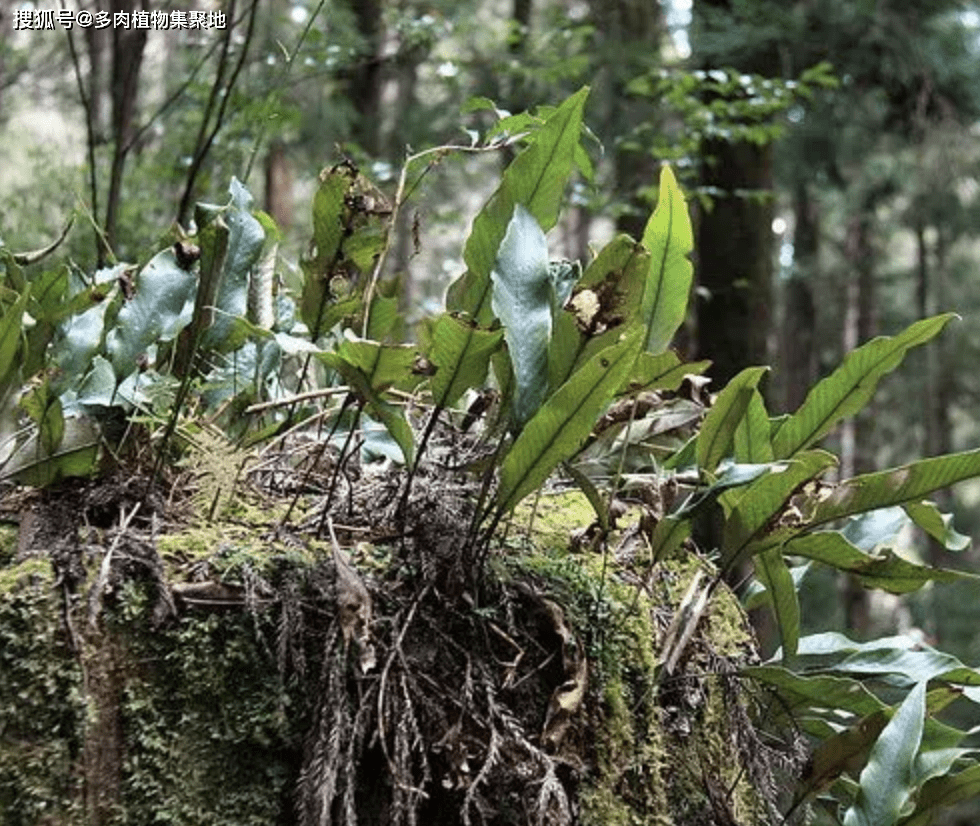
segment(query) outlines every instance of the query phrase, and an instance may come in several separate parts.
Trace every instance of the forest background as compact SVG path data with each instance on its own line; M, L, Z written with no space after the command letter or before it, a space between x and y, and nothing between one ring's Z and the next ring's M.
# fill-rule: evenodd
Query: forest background
M592 132L594 179L578 181L550 246L563 256L584 261L619 228L638 237L657 196L658 166L671 161L694 206L696 285L689 316L675 344L687 359L710 358L716 388L750 364L778 364L763 391L773 414L798 408L807 389L859 344L939 312L956 311L962 319L882 384L872 404L827 439L841 459L841 478L910 460L972 448L978 441L976 364L980 355L977 291L980 161L975 132L980 109L980 6L962 2L695 0L692 7L632 0L574 2L465 0L451 2L229 0L225 28L150 31L117 27L38 30L14 26L34 4L0 0L0 231L4 245L18 251L45 247L76 217L60 251L84 269L121 261L140 262L175 222L187 223L195 201L223 202L233 176L249 188L283 232L280 248L285 283L302 281L299 263L310 234L306 211L321 169L348 157L391 199L406 154L444 143L474 148L489 131L520 130L509 114L559 102L586 83L593 88L584 120ZM411 320L440 305L448 283L462 271L460 215L472 216L498 180L502 154L457 152L431 169L410 193L388 266L399 278L401 311ZM804 630L838 628L865 638L912 630L969 663L980 659L972 584L947 584L937 605L932 590L873 603L867 592L814 567L802 584ZM980 487L965 484L941 497L963 535L980 532ZM975 551L953 556L937 544L919 549L928 563L978 570ZM130 11L134 4L112 0L107 11ZM190 10L168 2L156 10Z

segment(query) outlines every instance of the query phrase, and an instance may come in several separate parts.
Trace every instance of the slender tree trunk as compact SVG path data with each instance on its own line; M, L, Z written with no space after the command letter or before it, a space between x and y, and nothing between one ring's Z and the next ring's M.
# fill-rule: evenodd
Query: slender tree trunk
M107 133L105 113L106 68L106 59L112 30L87 27L83 32L89 58L89 89L90 117L93 133L97 143L105 142Z
M950 411L955 389L953 373L943 367L949 363L949 345L943 335L925 347L927 363L927 388L924 414L927 422L925 452L928 457L953 453L952 425ZM920 290L924 294L919 306L923 316L930 314L934 308L944 308L946 304L946 275L948 239L941 226L936 230L935 253L935 269L931 279L928 266L920 277ZM942 645L948 624L937 620L943 613L942 597L935 589L932 593L934 607L926 621L926 630L937 645ZM928 545L928 561L936 567L963 567L963 558L957 559L939 542L930 538ZM935 492L931 497L942 512L951 512L954 507L953 493L948 487ZM932 287L933 301L929 301L928 287Z
M844 352L849 352L869 340L876 332L874 255L873 242L873 202L868 201L848 223L845 247L849 270L852 276L846 287L846 308L843 335ZM845 420L842 427L841 442L841 474L843 479L874 470L874 457L873 408L869 405L854 417ZM847 629L860 638L866 637L870 629L870 612L869 591L849 576L842 585Z
M769 147L714 142L705 147L707 156L714 159L705 166L703 183L719 192L711 208L700 215L696 247L698 282L707 295L697 301L698 355L712 360L711 375L717 388L721 388L744 367L769 362L768 342L771 326L773 259L772 223L773 207L771 200L749 199L737 194L738 190L767 191L772 189L772 153Z
M795 225L793 270L784 287L784 309L782 322L780 370L782 386L781 400L784 411L795 411L802 403L817 374L815 341L816 329L816 306L813 295L812 280L819 270L819 209L810 196L805 184L801 182L797 186L794 198Z
M377 156L381 150L381 104L383 80L382 67L382 50L384 34L383 21L383 0L348 0L355 17L357 29L363 41L363 49L356 64L348 73L348 90L349 98L357 114L357 118L353 136L363 151L372 156Z
M119 207L122 191L123 174L132 136L139 82L139 74L147 37L147 29L128 29L116 26L112 30L112 72L111 89L112 111L113 153L104 229L106 242L110 250L115 246ZM131 11L135 8L148 9L147 1L136 5L130 0L112 0L111 11Z
M281 230L285 233L291 227L293 220L293 177L292 166L286 153L285 145L277 139L272 142L266 155L265 168L265 195L266 209Z
M719 389L744 367L768 362L772 315L773 242L772 223L774 211L772 200L764 196L773 189L773 155L771 146L708 140L703 147L702 183L716 192L712 209L702 211L696 242L698 282L704 295L697 303L698 354L713 361L710 374ZM717 34L715 16L728 11L733 24L737 24L738 5L730 0L698 0L694 3L691 35L693 49L699 64L708 70L721 64L770 77L778 76L780 67L777 50L770 44L728 55L710 51L713 34ZM744 197L744 191L761 197Z

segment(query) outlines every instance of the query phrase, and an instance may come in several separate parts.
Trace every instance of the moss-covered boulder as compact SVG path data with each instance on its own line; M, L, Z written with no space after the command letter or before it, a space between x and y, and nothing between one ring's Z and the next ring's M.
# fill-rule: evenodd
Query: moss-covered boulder
M693 558L654 566L637 554L616 558L614 541L595 551L570 537L591 518L582 498L567 496L539 504L530 533L520 526L531 511L519 512L490 556L480 587L452 596L441 590L424 550L381 534L374 514L336 519L340 549L317 536L317 511L296 510L292 527L282 524L280 503L238 508L231 519L208 524L176 520L163 531L159 514L114 521L99 530L75 518L72 537L53 554L41 543L19 543L15 526L4 527L0 559L0 821L5 824L315 824L336 823L637 824L768 823L774 801L773 764L756 731L754 700L737 679L738 667L754 657L751 634L737 604L704 561ZM341 614L345 577L354 576L369 596L367 630L351 633ZM458 529L437 508L421 509L437 521L414 533L428 538ZM712 590L703 613L690 614L692 596ZM72 494L62 494L56 507L68 507Z

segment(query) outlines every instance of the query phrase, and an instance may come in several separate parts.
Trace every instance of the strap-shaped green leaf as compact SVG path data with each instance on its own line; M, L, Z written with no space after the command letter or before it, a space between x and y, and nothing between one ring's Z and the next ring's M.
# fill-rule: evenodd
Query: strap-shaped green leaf
M688 375L696 376L702 374L712 364L708 360L686 363L682 363L673 351L668 350L658 354L641 352L633 369L628 377L627 387L621 389L633 392L644 390L676 390Z
M504 335L504 330L484 331L464 323L445 313L434 322L431 332L431 344L427 356L437 369L431 380L431 390L435 406L439 409L455 404L467 389L481 386L485 381L491 356L499 347Z
M384 400L372 379L372 371L365 371L338 353L328 352L315 354L321 362L339 372L354 393L365 406L369 414L383 425L401 449L406 465L410 465L414 455L414 434L402 411ZM381 360L379 344L378 363Z
M646 327L645 350L658 354L666 349L679 326L683 323L693 275L693 267L689 257L693 249L693 232L685 199L669 166L664 165L661 170L658 204L644 230L642 241L651 254L650 270L642 302L642 314Z
M24 328L23 318L30 294L29 284L17 299L7 307L0 320L0 390L17 377L18 362L15 356L20 346L21 334Z
M927 342L937 335L956 314L949 313L918 321L897 336L876 338L850 353L833 373L813 387L798 410L778 428L773 439L773 447L776 458L787 458L815 443L829 432L838 422L862 409L871 397L880 379L899 365L909 349Z
M915 591L930 581L950 582L965 579L977 579L977 575L966 572L936 568L920 565L904 559L888 548L872 553L866 553L855 546L838 531L819 531L791 539L782 547L786 555L798 556L817 561L852 575L866 588L876 588L895 594L902 594Z
M546 233L556 223L565 186L573 168L574 151L579 139L584 105L589 90L586 86L557 107L534 134L528 147L518 155L505 172L501 184L477 216L465 245L463 257L468 271L451 286L447 296L447 309L461 312L483 325L489 325L491 318L490 296L491 286L490 278L498 253L516 204L522 204Z
M773 708L773 713L789 715L788 719L795 720L804 713L814 708L833 708L864 716L885 709L886 705L862 684L853 678L825 675L802 675L770 663L764 665L747 667L742 672L744 676L764 683L778 690L781 702L779 708Z
M917 798L916 807L912 815L903 822L903 826L928 826L933 823L938 810L966 800L972 800L980 796L980 765L973 765L955 774L947 774L933 779L924 784Z
M673 515L666 515L655 526L650 539L652 561L656 563L665 559L690 536L692 527L691 520Z
M849 808L844 817L844 826L892 826L897 823L903 807L913 791L915 760L922 739L925 717L926 682L922 681L916 684L881 733L871 750L867 764L861 774L859 791L853 806Z
M768 371L768 367L751 367L745 369L735 376L720 393L705 418L697 443L697 463L703 471L712 472L721 460L730 452L735 432L745 415L756 388L763 375Z
M556 315L549 353L549 387L556 388L566 381L573 371L601 350L615 343L624 330L640 317L641 301L650 265L649 253L628 235L619 235L607 244L587 267L577 285L567 309Z
M513 406L514 421L518 428L522 427L538 409L548 390L548 350L552 327L552 290L546 239L534 216L518 203L499 248L496 263L492 272L493 290L492 309L504 326L506 343L513 367L516 385Z
M122 305L117 315L115 325L106 336L106 351L117 377L126 376L137 370L137 360L152 343L173 340L191 321L194 314L195 296L199 293L197 276L179 267L172 249L166 249L156 254L139 273L135 281L133 297ZM104 319L104 313L93 307L87 314L72 320L70 329L81 323L89 312L95 325ZM98 332L93 329L89 333L94 335ZM64 357L69 358L71 354L66 352Z
M794 581L779 548L770 548L752 558L756 575L766 588L770 595L771 605L777 624L782 642L783 664L791 663L796 653L800 629L800 606Z
M244 344L244 337L232 335L234 318L246 316L249 280L252 269L261 255L265 240L265 230L260 222L251 214L252 194L234 177L230 186L231 202L224 208L223 216L228 228L228 245L214 303L216 310L211 324L204 333L203 347L221 352L231 352Z
M381 344L375 341L365 339L345 338L338 347L336 352L339 356L364 372L374 390L381 390L395 385L404 386L412 374L412 369L416 356L415 348L409 345Z
M971 539L955 530L952 523L953 519L952 514L940 512L935 503L927 501L920 502L910 502L904 505L904 510L917 525L948 550L957 552L967 550L971 545Z
M545 402L515 440L502 463L498 490L496 496L498 512L502 513L511 509L526 495L543 483L559 463L572 457L587 438L597 418L623 380L635 360L640 343L639 335L633 334L624 341L605 350L591 359Z
M814 526L866 511L918 501L934 491L980 475L980 449L925 459L897 468L856 476L838 485L828 497L817 504L810 522Z
M756 464L770 462L774 459L770 436L770 423L761 393L756 388L752 393L744 416L737 426L734 436L734 456L736 462Z
M801 637L798 648L799 665L840 674L890 676L893 684L911 685L917 682L938 679L967 686L980 686L980 670L966 666L955 656L929 647L908 635L875 639L868 642L856 642L837 632L824 632ZM978 702L976 695L968 689L962 693L965 698ZM951 745L949 741L936 741L932 747Z
M746 553L750 542L780 511L788 499L798 487L836 463L835 457L825 451L813 450L802 453L783 467L777 467L754 481L743 489L741 496L733 507L724 524L722 546L722 567L727 569Z

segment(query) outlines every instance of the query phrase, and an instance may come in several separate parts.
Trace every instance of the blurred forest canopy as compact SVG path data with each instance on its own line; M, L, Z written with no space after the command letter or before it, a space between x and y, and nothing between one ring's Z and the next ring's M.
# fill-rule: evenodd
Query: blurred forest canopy
M920 456L961 450L977 444L977 294L980 162L975 133L980 107L980 7L970 2L840 2L836 0L697 0L693 3L596 0L227 0L225 28L174 30L27 28L25 10L54 9L54 4L2 0L0 18L0 239L13 252L44 248L75 218L62 251L83 271L118 261L139 264L161 242L178 238L196 201L222 202L233 176L255 193L282 233L280 278L296 287L308 228L297 205L310 203L319 170L347 156L391 200L406 154L442 144L468 146L518 133L528 124L518 113L562 100L585 83L593 87L587 111L592 178L580 177L550 246L568 258L583 260L618 228L638 235L656 197L657 168L670 160L696 205L696 287L689 317L675 344L690 358L711 358L717 388L748 364L777 363L781 369L765 391L771 410L795 410L807 388L859 343L951 309L963 317L938 342L911 357L916 368L890 378L870 409L830 438L846 476ZM402 312L415 319L436 303L460 271L460 232L497 181L501 160L493 154L457 152L413 178L388 266L400 283ZM864 593L826 600L833 583L814 575L812 600L840 607L830 621L854 629L919 627L965 659L978 659L972 599L947 600L940 612L927 593L910 606L873 613ZM964 487L945 503L968 534L980 531L980 490ZM214 11L218 4L145 1L141 9ZM940 547L924 549L931 562L949 563Z

